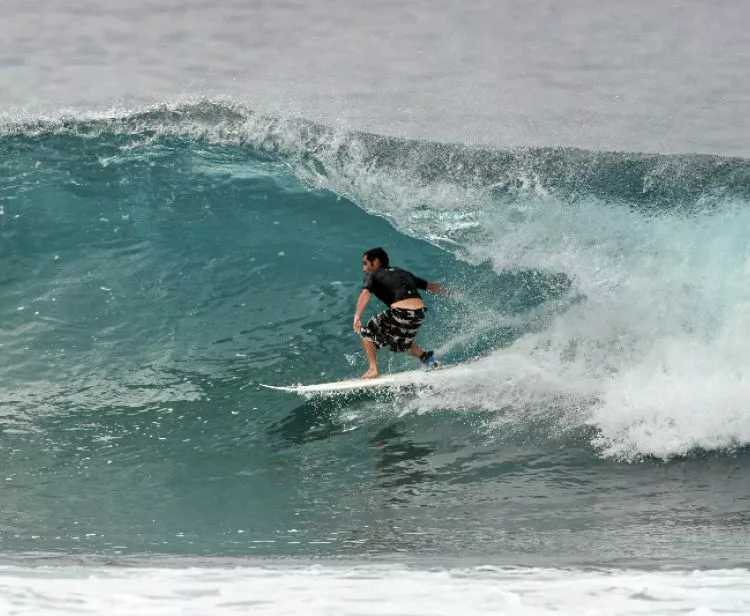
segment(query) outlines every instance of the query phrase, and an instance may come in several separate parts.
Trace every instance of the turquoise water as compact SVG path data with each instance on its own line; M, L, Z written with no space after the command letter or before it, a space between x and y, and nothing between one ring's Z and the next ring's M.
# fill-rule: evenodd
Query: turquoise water
M734 565L744 562L747 500L746 341L747 206L750 165L745 159L700 155L665 156L555 148L511 150L400 140L255 114L242 106L216 102L101 117L7 123L0 138L0 314L3 498L0 538L5 556L56 554L114 557L142 554L188 556L378 558L423 557L513 564L669 566ZM323 382L358 375L366 366L349 324L361 283L360 253L373 245L387 246L393 262L457 291L454 298L432 298L420 341L449 362L475 361L472 378L447 379L434 389L312 399L262 390L259 383ZM381 370L413 368L407 357L383 354Z
M0 612L19 614L401 614L747 614L749 589L747 532L748 386L749 156L745 125L750 96L750 39L741 2L595 3L589 0L382 2L110 2L5 0L0 59ZM396 263L452 288L452 298L432 298L419 342L472 371L442 373L434 387L333 398L307 398L263 390L259 383L319 382L359 375L366 368L351 323L364 248L386 246ZM414 367L407 357L382 355L382 371Z

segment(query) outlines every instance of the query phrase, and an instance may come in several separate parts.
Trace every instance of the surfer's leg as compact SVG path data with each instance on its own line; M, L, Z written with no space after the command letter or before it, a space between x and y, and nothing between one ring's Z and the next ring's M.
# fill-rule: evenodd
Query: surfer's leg
M425 317L426 309L422 310L406 310L396 313L403 327L399 341L399 350L406 350L412 356L419 359L426 366L431 368L439 366L439 363L435 360L433 351L426 351L414 342L417 331L421 326Z
M368 360L369 368L362 376L362 378L375 378L378 376L377 363L377 350L388 343L387 329L387 325L391 311L387 310L372 317L362 329L360 334L364 351Z
M362 376L362 378L375 378L378 376L377 363L377 347L373 341L361 337L362 344L369 364L369 368Z

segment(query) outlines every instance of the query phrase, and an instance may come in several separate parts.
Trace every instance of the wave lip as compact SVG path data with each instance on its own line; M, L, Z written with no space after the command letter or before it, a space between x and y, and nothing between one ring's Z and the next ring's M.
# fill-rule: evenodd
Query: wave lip
M551 195L566 202L589 198L645 209L675 209L692 212L726 200L750 200L750 161L741 158L698 154L665 155L621 152L599 152L559 147L506 149L403 139L327 126L297 117L276 117L256 112L244 104L226 97L188 102L165 103L141 109L116 108L94 112L74 112L44 117L13 115L0 116L0 135L35 136L50 134L68 134L91 138L112 136L151 137L178 137L203 140L216 144L239 144L286 159L300 174L335 189L336 185L354 187L353 180L364 179L362 173L396 176L414 186L451 185L492 191L494 195L533 193Z

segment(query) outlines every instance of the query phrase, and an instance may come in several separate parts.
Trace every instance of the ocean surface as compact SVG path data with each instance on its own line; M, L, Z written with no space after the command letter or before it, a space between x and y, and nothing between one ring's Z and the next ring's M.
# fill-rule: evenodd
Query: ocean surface
M0 612L10 614L464 614L750 614L750 208L750 147L744 127L750 96L750 36L742 3L479 2L467 7L456 1L361 4L333 1L293 2L27 3L5 0L0 70ZM444 375L434 386L308 398L259 387L338 380L360 375L367 366L350 324L362 280L361 254L375 245L387 248L393 263L452 289L452 297L428 297L429 316L417 340L446 363L472 368ZM410 357L380 352L382 373L417 367Z

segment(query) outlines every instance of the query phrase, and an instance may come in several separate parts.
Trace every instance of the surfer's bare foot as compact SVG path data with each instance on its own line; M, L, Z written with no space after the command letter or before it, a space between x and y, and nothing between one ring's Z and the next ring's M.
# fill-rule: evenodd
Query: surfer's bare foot
M371 368L363 374L361 378L366 379L373 379L378 377L378 373L377 369L375 369Z

